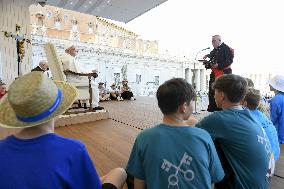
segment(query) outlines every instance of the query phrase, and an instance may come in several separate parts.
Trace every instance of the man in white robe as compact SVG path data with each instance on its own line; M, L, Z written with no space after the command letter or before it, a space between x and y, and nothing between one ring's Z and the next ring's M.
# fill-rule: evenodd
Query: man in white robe
M69 72L65 72L66 77L68 82L75 83L79 83L88 85L89 83L88 77L84 76L80 76L73 74L72 73L72 72L76 73L80 73L85 74L83 73L88 73L80 63L75 60L75 56L77 55L77 51L74 45L72 45L66 49L64 55L63 53L62 59L63 67L64 71L71 71ZM92 105L94 110L100 110L104 109L103 107L99 106L98 101L99 103L99 94L98 83L97 83L95 78L94 77L91 81L92 93Z

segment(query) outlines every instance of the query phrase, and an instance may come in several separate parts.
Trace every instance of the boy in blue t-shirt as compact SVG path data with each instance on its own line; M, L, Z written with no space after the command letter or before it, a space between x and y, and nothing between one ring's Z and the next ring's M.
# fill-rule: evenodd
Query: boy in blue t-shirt
M267 82L270 86L270 90L273 91L274 91L275 95L270 101L270 117L272 122L275 126L278 133L278 140L280 144L284 144L284 76L280 75L277 75Z
M247 90L247 83L245 79L237 75L230 74L219 77L214 83L213 87L215 94L216 105L224 110L215 112L202 120L195 126L208 131L213 139L225 173L225 178L214 186L218 189L226 189L230 188L237 189L267 189L269 185L271 177L274 171L275 163L269 140L266 135L259 122L256 121L248 109L243 109L239 102L245 97Z
M280 149L278 139L278 135L275 127L271 121L267 118L265 114L258 110L261 100L261 95L259 90L251 88L249 88L247 93L243 101L242 100L242 105L248 108L249 109L256 120L259 121L262 127L265 131L270 142L274 156L275 161L277 161L279 157L280 151Z
M158 101L158 105L164 116L163 123L159 124L152 128L142 131L137 137L130 156L126 170L130 175L134 176L134 188L160 189L171 188L198 188L207 189L211 188L211 184L218 182L223 179L224 173L211 137L205 130L188 126L187 121L193 110L192 101L195 97L195 93L193 87L183 79L179 78L175 78L167 81L158 88L156 96Z
M64 82L59 82L55 83L42 73L36 71L17 78L10 86L8 95L2 98L0 102L0 126L7 128L21 128L22 130L13 135L8 137L0 142L0 188L27 189L50 188L63 189L67 188L78 189L113 189L122 188L124 182L126 178L126 174L124 170L120 168L115 169L105 176L100 179L84 145L79 141L62 137L54 134L54 118L65 112L73 103L77 95L77 90L72 86Z

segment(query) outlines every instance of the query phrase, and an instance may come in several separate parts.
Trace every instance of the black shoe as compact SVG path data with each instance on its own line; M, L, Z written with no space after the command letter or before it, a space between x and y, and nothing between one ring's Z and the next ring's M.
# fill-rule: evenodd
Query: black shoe
M82 106L80 100L78 100L78 108L82 108Z
M93 108L93 110L103 110L104 108L100 106L96 106L98 107Z
M83 105L84 109L88 109L87 106L86 102L85 104L84 102Z

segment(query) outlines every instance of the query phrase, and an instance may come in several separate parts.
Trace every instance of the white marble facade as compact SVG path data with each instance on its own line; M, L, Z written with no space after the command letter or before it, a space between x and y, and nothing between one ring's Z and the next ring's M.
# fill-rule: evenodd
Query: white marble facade
M60 39L49 38L44 36L32 35L33 43L33 67L37 66L40 60L45 59L45 54L43 46L46 42L51 42L55 44L60 54L62 54L66 44L74 44L79 51L76 59L85 66L85 70L90 70L97 69L99 72L98 80L104 82L108 88L113 82L120 83L122 80L122 67L127 65L127 77L129 84L135 95L154 95L159 85L170 78L177 77L186 78L187 81L191 83L194 81L194 71L195 75L196 91L206 91L206 72L203 65L198 62L184 58L171 57L166 55L141 55L127 49L115 48L89 43L78 42Z

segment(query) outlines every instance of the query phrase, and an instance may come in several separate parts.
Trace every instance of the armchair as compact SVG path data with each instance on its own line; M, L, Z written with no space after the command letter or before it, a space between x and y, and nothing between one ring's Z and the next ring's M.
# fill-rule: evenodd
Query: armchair
M92 104L92 94L91 81L91 77L97 77L97 73L88 73L86 74L73 72L69 70L64 71L62 61L59 57L57 53L57 50L54 44L50 43L48 43L44 45L44 46L49 67L51 71L54 80L56 80L68 82L65 73L69 72L69 73L80 76L84 77L88 77L88 83L70 83L73 84L78 90L79 94L77 100L89 100L89 102L90 106L89 111L93 111Z

